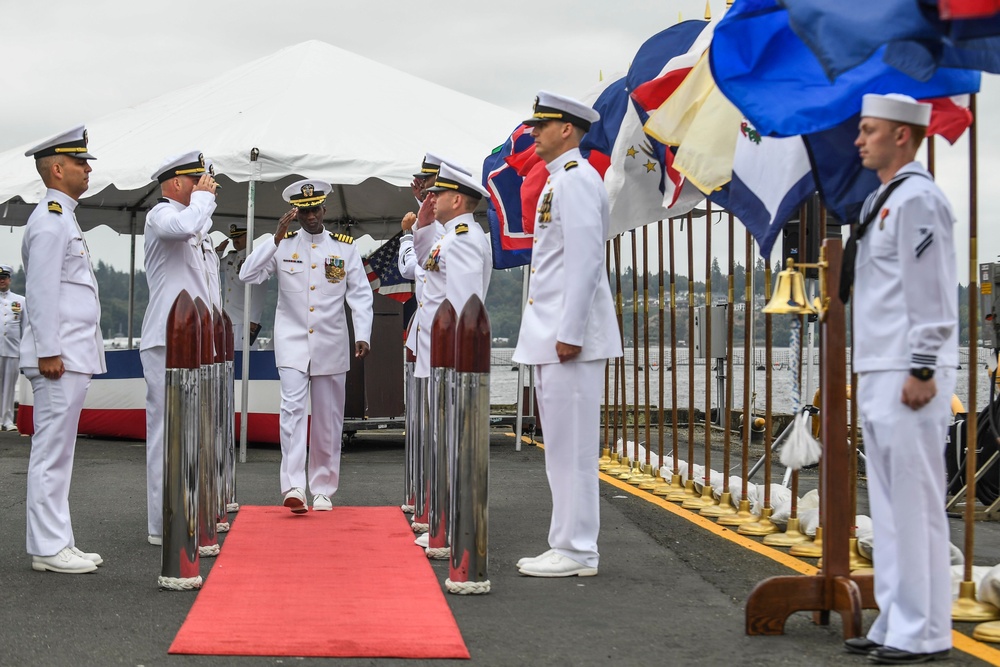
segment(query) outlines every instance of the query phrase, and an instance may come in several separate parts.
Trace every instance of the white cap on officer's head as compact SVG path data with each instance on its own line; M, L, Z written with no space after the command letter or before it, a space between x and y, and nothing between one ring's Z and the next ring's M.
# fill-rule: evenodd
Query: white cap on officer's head
M427 152L422 163L420 173L413 174L415 178L426 178L435 177L438 173L442 163L447 163L457 169L466 173L471 173L466 169L458 165L454 161L436 154Z
M437 193L447 191L455 191L475 199L489 198L489 194L481 184L460 167L454 167L446 162L441 164L439 173L433 187L428 188L427 191Z
M67 155L81 159L97 159L89 153L87 148L88 138L86 126L80 125L44 141L25 152L25 157L33 157L37 160L46 157L58 155Z
M283 199L297 208L312 208L322 205L332 188L331 184L318 180L306 179L295 182L286 187L282 194Z
M11 265L0 264L0 277L9 277L13 273Z
M571 123L587 132L592 124L600 119L600 114L593 108L577 100L545 91L539 91L535 99L532 117L522 122L526 125L533 126L551 120L558 120Z
M929 125L931 113L932 104L919 102L912 97L901 94L892 93L884 95L874 94L864 94L861 115L863 117L877 118L925 127Z
M232 223L229 228L228 235L230 239L236 238L245 235L247 232L247 228L238 225L234 223Z
M185 153L171 156L165 159L150 178L161 183L178 176L191 176L200 178L208 172L204 156L200 151L191 151Z

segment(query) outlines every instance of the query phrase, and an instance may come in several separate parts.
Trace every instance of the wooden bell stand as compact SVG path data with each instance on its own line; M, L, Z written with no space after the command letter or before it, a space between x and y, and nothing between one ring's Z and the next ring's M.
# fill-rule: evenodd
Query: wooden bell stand
M822 561L824 569L813 576L795 575L773 577L760 582L749 595L746 608L746 634L751 635L783 635L786 619L796 611L813 611L814 623L828 625L831 610L842 617L844 639L862 636L862 609L875 608L873 575L851 575L849 565L849 536L855 517L850 514L852 504L844 502L850 491L846 396L846 333L844 304L836 293L832 293L820 327L821 440L822 450L820 513L823 528ZM838 285L843 252L841 239L829 238L823 241L827 263L827 285Z

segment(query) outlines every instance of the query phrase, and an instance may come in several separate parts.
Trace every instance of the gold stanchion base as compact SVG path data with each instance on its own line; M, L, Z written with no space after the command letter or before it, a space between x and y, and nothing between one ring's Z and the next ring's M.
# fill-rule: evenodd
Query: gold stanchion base
M676 492L683 492L683 486L681 482L681 478L679 474L671 474L671 481L657 486L653 491L653 494L659 496L666 496Z
M628 484L642 488L642 485L649 484L651 489L657 482L655 477L652 473L652 468L651 464L645 464L640 474L633 477L628 480Z
M712 498L711 487L709 486L704 486L701 494L687 499L682 503L681 508L688 509L700 510L714 505L716 501Z
M721 516L717 521L718 525L731 526L736 526L757 521L758 517L750 512L750 505L748 499L741 499L737 510L735 514Z
M851 537L849 540L849 568L852 573L857 571L873 569L873 564L871 560L861 555L858 549L858 541L856 537Z
M791 555L799 557L820 558L822 555L822 526L818 527L813 541L809 542L805 542L792 546L789 552Z
M702 509L699 514L708 517L721 517L729 515L734 515L738 512L732 505L731 493L728 491L724 491L719 499L718 504Z
M988 603L977 601L976 596L975 583L971 581L962 581L960 585L959 596L953 603L952 610L952 621L976 622L989 621L1000 619L1000 610Z
M697 497L697 496L694 490L693 481L689 479L684 484L683 489L672 492L665 497L669 502L683 502L690 498Z
M610 448L602 448L601 456L599 459L599 466L611 462L610 452Z
M973 638L980 641L995 643L1000 643L1000 621L984 622L977 625L973 632Z
M779 528L769 519L774 509L765 506L762 510L759 520L751 523L746 523L739 525L737 532L744 535L755 536L762 536L774 533L779 532Z
M789 519L786 529L783 533L776 533L765 536L763 540L764 544L769 546L788 547L809 541L809 537L800 531L800 520L796 517Z

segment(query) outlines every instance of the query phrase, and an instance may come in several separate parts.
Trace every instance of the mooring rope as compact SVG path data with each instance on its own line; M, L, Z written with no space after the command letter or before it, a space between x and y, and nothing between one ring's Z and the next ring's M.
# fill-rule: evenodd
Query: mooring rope
M490 581L478 582L455 582L447 578L445 584L449 593L464 595L486 594L490 592Z
M158 576L158 586L163 589L172 590L192 590L201 588L203 580L201 576L190 578L181 578Z
M220 547L217 543L213 545L203 546L199 546L199 555L205 557L217 556L220 552Z
M444 547L438 548L426 547L425 552L428 559L447 559L450 555L450 547Z

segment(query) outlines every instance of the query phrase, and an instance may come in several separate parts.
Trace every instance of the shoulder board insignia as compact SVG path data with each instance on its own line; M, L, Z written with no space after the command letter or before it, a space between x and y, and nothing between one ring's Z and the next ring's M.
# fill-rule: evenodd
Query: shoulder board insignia
M468 233L469 229L469 225L465 223L461 223L456 226L455 231L456 235Z
M159 203L168 203L169 200L168 199L164 197L161 197L156 200Z
M564 171L569 171L579 166L578 162L576 161L570 161L569 163L568 161L564 167Z
M298 231L297 230L295 231L287 231L285 235L285 238L291 238L297 235Z
M346 244L353 244L354 238L348 235L339 233L335 233L331 232L330 236L336 240Z
M49 212L52 212L60 215L64 212L60 203L56 201L50 201L47 206Z

